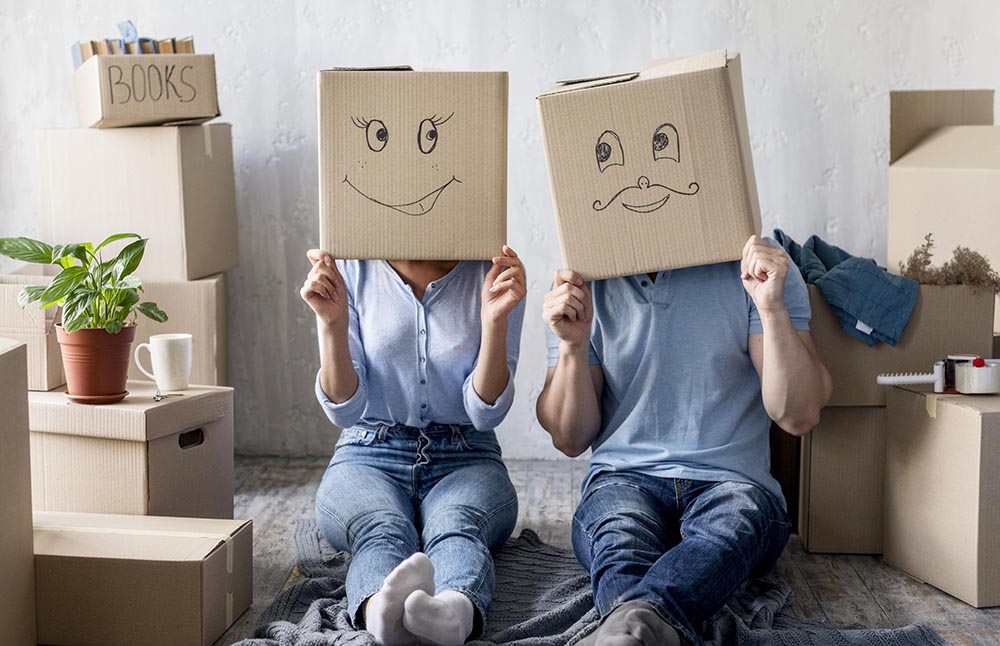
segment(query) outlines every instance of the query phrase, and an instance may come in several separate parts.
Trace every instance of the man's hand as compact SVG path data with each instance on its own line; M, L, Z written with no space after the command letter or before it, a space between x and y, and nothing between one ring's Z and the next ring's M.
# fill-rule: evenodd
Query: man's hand
M773 246L757 235L752 235L742 251L741 268L741 276L744 287L753 300L759 312L778 311L784 308L783 291L788 268L788 257L784 250Z
M593 304L591 292L579 274L567 269L560 269L555 272L553 287L545 296L543 307L543 320L561 340L575 347L589 342L593 317Z
M347 293L343 280L337 269L334 259L327 253L317 249L307 251L307 257L312 266L300 291L300 295L326 325L347 324L349 315Z
M492 259L493 265L487 274L482 291L482 320L484 324L492 324L506 321L509 314L526 295L526 275L522 264L516 253L506 245L502 245L500 255Z

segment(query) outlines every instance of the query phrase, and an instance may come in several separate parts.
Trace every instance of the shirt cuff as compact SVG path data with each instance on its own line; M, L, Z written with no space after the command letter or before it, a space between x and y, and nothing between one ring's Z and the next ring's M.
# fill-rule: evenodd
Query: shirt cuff
M341 403L334 403L327 395L321 386L320 373L318 371L315 383L315 391L317 399L320 403L329 419L338 427L345 428L352 426L360 419L364 411L365 403L365 397L360 379L355 392L349 399Z
M501 423L512 405L514 397L514 378L513 373L509 371L507 385L493 404L487 404L476 391L471 379L469 380L465 398L466 411L474 427L478 430L483 431L492 430Z

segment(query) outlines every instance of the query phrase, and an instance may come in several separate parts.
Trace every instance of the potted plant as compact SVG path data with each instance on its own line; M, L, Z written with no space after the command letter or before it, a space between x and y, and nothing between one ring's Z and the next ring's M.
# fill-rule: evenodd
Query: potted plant
M60 270L47 285L25 286L17 298L22 307L38 301L42 309L61 305L61 322L57 327L57 338L61 348L68 388L66 395L70 400L81 403L102 404L120 402L127 394L125 388L136 322L136 311L158 322L167 321L167 315L152 302L141 302L142 283L134 274L142 259L148 239L133 233L122 233L109 236L96 247L88 242L53 246L43 242L24 237L0 238L0 254L22 262L56 265ZM102 251L109 245L122 240L131 240L114 258L104 261Z

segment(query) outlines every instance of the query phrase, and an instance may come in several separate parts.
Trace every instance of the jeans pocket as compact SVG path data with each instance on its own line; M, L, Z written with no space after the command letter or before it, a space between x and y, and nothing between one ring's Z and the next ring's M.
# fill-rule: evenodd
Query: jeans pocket
M359 426L355 426L343 430L335 448L339 448L345 446L371 446L379 439L380 429Z

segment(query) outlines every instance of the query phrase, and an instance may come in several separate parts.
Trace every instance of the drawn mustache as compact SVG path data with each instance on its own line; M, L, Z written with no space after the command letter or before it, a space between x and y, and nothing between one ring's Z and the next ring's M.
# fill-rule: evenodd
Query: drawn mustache
M601 200L594 200L592 207L595 211L603 211L616 201L622 194L631 189L647 190L654 187L663 189L671 193L688 196L694 195L698 193L700 189L700 185L696 182L690 182L687 188L688 192L661 184L646 184L644 187L637 184L624 187L612 196L607 202L602 204Z

